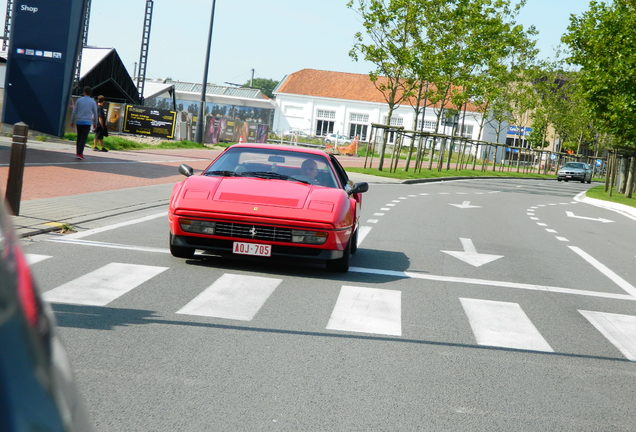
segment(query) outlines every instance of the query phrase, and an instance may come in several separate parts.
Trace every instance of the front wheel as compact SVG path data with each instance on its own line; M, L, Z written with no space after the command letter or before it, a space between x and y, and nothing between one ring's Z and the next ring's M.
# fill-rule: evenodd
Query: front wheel
M350 249L351 247L351 254L355 254L357 250L358 236L358 230L357 228L351 238Z
M173 256L178 258L182 258L186 259L191 258L194 256L195 249L190 247L178 246L174 244L173 236L171 233L170 238L170 251Z
M327 270L333 272L338 272L340 273L347 272L349 268L349 264L351 252L351 241L343 252L343 256L341 258L327 261L326 266Z

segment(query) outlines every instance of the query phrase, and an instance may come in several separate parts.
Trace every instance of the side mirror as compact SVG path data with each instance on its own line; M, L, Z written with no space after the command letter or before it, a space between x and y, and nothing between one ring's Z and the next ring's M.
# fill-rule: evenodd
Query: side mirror
M193 175L193 168L185 164L181 164L178 169L180 174L184 175L184 176L188 177Z
M363 193L368 191L369 187L367 182L361 182L359 183L355 183L352 188L348 191L349 195L350 195L358 193Z

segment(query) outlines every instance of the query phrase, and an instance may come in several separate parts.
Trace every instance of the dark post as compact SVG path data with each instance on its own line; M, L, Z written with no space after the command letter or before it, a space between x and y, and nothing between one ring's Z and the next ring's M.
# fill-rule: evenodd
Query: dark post
M11 157L6 190L6 195L5 199L8 204L12 214L17 216L19 212L23 180L23 176L26 154L28 132L29 128L25 123L21 122L14 125L13 134L13 138L11 150Z
M215 9L216 0L212 1L210 24L209 27L208 42L206 52L201 95L197 119L197 123L195 135L195 141L198 143L203 143L203 132L205 120L205 113L204 106L206 102L207 84L210 55Z

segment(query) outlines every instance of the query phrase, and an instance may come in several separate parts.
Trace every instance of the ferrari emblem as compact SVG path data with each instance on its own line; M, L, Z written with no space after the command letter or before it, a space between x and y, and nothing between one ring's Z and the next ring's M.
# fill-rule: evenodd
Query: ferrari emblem
M253 210L253 211L257 211L260 209L258 207L254 207Z
M257 232L256 228L254 226L249 230L251 231L249 231L253 239L256 236Z

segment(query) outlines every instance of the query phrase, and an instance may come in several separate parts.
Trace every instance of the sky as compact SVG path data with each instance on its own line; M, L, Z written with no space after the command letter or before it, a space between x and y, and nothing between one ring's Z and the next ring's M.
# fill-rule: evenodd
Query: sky
M242 84L249 81L254 68L254 77L281 80L284 76L305 68L354 73L368 73L373 66L363 61L356 62L347 55L353 44L355 32L362 30L360 18L354 11L346 7L347 0L323 0L319 1L297 0L216 0L208 77L207 82L222 85L229 83ZM154 0L146 78L162 78L199 83L203 82L204 65L213 0ZM139 61L146 0L92 0L88 39L90 46L115 48L131 75L135 70L135 63ZM570 14L581 15L588 7L588 0L528 0L519 17L519 22L526 27L533 25L538 29L537 45L543 58L553 58L561 36L567 29ZM5 13L7 0L0 0L1 11Z

